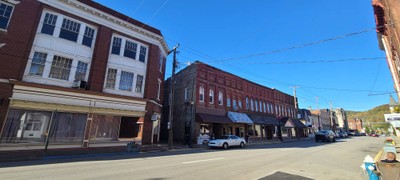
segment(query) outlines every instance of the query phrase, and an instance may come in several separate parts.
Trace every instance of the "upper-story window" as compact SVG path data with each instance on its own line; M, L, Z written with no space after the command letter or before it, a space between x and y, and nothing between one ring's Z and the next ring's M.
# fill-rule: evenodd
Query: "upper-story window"
M240 97L238 100L238 104L239 108L243 109L241 108L243 108L242 102L242 99Z
M143 76L141 75L137 75L136 88L136 90L135 91L139 93L142 93L143 83Z
M122 39L117 37L113 37L113 40L111 53L114 54L119 55L120 53Z
M122 71L121 74L119 88L120 90L124 90L131 91L132 89L134 74L130 72Z
M250 106L251 104L251 111L254 111L254 101L251 97Z
M258 100L256 98L255 102L254 106L255 104L255 111L258 112Z
M126 41L125 45L124 56L125 57L131 58L132 59L136 59L137 44L133 42L129 41Z
M264 113L267 113L267 109L265 101L264 103L263 101Z
M214 103L214 90L210 89L209 94L209 103L212 104Z
M47 55L46 53L36 52L35 51L33 58L32 57L32 62L29 74L32 75L42 76L45 66Z
M246 110L250 110L250 102L248 97L246 97L245 100L246 106Z
M105 86L106 88L115 89L116 80L117 74L117 69L115 69L109 68L107 73L106 82L106 86Z
M51 68L49 76L51 78L59 79L68 81L71 69L72 63L73 60L68 58L58 56L54 56L53 59Z
M260 112L263 112L263 104L261 100L260 99L259 104Z
M45 16L43 23L42 30L41 28L41 33L51 35L53 35L57 20L57 15L52 14L50 13L46 13Z
M227 107L231 107L231 99L229 95L227 95Z
M0 2L0 29L2 29L6 30L8 26L11 16L13 10L13 6L12 6L1 1Z
M82 44L86 46L91 47L92 45L94 34L95 30L91 28L86 26L84 35L82 40Z
M144 62L145 62L147 49L146 47L140 46L140 48L139 61Z
M204 88L205 87L201 86L199 88L199 102L204 102Z
M80 29L80 23L67 19L64 18L63 21L59 36L61 38L75 42L77 42L78 37Z
M223 105L223 95L222 91L219 91L218 96L218 103L219 105Z
M186 87L184 90L184 99L186 103L189 99L189 88Z
M79 60L75 75L75 80L82 81L84 81L86 76L87 71L88 63L87 63L80 61Z
M232 102L232 106L233 108L237 108L237 101L235 97L233 97Z

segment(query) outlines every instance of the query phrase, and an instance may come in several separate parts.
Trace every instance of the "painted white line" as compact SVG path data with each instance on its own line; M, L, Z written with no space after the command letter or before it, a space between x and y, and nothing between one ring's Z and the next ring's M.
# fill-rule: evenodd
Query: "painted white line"
M181 164L189 164L198 163L210 161L219 160L224 159L224 157L219 158L208 159L193 161L184 162Z

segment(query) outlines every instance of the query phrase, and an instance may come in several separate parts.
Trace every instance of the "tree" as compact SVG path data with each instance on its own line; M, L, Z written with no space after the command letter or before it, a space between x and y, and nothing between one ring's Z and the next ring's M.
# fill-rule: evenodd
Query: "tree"
M400 113L400 105L396 106L393 108L395 113Z
M367 134L370 134L371 130L369 126L366 126L365 130Z

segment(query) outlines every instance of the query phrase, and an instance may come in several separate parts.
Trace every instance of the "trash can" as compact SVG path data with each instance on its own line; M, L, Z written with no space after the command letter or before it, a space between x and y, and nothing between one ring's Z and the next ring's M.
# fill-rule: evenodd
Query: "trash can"
M131 141L127 143L127 150L126 148L127 152L139 152L139 144L134 143L136 142Z

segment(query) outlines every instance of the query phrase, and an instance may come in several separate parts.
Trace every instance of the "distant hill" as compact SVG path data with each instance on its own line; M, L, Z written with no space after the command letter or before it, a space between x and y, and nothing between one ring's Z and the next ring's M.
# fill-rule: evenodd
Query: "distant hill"
M386 114L390 113L389 106L390 105L386 104L374 108L370 110L362 112L356 111L346 111L348 121L349 120L359 118L372 122L385 122L384 118L384 114Z

